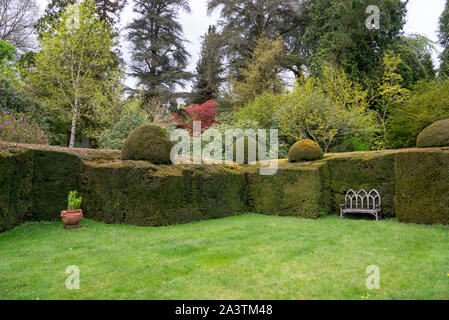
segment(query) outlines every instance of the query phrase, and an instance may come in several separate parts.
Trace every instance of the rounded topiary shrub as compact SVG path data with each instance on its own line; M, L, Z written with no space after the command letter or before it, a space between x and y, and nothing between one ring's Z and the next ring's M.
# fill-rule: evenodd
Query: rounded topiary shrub
M171 162L170 156L171 150L174 144L170 141L169 136L166 130L158 126L149 124L145 124L140 126L133 130L125 141L122 148L122 160L143 160L152 162L154 164L170 164Z
M256 161L260 160L259 159L259 154L258 156L260 145L255 138L246 136L245 137L241 137L236 140L233 144L232 146L233 150L233 161L237 163L237 157L236 153L237 143L243 140L244 138L244 164L248 164L249 163L248 154L248 145L255 145L256 147Z
M294 162L307 161L321 159L323 155L323 151L317 143L311 140L301 140L292 146L289 151L288 158L290 162Z
M442 147L449 146L449 119L447 119L438 121L427 127L419 134L417 141L417 147L421 148L434 147Z

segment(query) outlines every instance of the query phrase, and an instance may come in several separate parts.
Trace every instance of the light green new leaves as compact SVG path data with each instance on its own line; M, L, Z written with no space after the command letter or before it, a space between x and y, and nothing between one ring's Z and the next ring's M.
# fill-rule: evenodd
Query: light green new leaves
M104 82L110 80L109 78L114 76L110 66L113 62L113 55L110 51L114 45L113 38L110 28L103 23L95 13L93 5L90 1L86 1L74 7L69 7L52 29L44 32L40 41L41 51L37 54L35 72L29 75L29 79L33 86L39 89L40 95L50 107L54 108L57 113L62 113L63 117L72 122L72 134L71 145L72 147L78 118L84 113L88 112L96 114L102 114L103 110L94 110L101 105L104 93Z
M367 93L356 84L349 80L341 69L335 69L329 66L324 66L322 78L309 77L296 83L292 92L279 96L276 105L276 116L283 134L297 140L304 139L311 139L318 143L326 153L338 134L342 133L344 129L358 136L369 134L375 131L373 116L367 110Z

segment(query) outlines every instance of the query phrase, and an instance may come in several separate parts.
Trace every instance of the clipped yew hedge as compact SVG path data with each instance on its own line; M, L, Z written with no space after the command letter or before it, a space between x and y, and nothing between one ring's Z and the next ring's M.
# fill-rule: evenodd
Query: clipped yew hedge
M339 204L344 204L345 195L348 190L353 189L356 193L361 189L365 189L368 193L371 189L375 189L380 193L382 200L382 215L385 217L395 217L394 197L395 183L395 168L394 164L395 158L395 152L389 151L382 152L363 152L336 154L326 156L322 169L323 183L323 187L327 190L330 201L331 212L339 213Z
M412 150L396 154L395 163L395 200L396 214L399 221L409 223L436 224L434 223L449 224L449 150L432 149L430 150Z
M251 170L247 173L248 181L248 197L249 211L270 215L289 216L294 216L308 218L318 218L328 211L327 197L322 197L323 192L320 174L320 166L316 164L304 166L283 163L276 174L271 176L261 176L258 170Z
M240 169L227 166L171 166L165 165L155 166L147 162L139 162L132 161L101 165L89 164L85 169L83 184L83 197L87 217L109 223L123 223L141 226L161 226L230 216L239 213L246 212L246 181L245 176Z
M381 193L384 217L397 217L400 222L449 224L449 148L419 149L373 152L362 152L325 155L323 159L309 162L291 163L287 160L280 160L278 172L272 176L260 176L258 165L155 165L145 161L121 161L121 152L62 148L0 143L0 232L10 229L26 220L59 220L60 211L66 208L66 198L69 191L78 190L84 198L82 208L86 217L109 223L122 223L143 226L159 226L224 217L245 212L254 212L274 215L316 218L329 214L339 214L338 205L344 202L345 191L375 188Z
M8 230L26 220L57 220L61 211L66 207L67 192L80 188L83 166L81 159L77 156L64 152L47 149L29 148L14 144L6 146L0 144L0 231Z

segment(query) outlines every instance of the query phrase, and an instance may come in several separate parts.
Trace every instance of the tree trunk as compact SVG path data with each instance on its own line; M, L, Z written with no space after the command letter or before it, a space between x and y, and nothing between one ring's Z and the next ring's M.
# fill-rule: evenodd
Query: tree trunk
M73 148L74 147L75 139L76 125L78 114L78 99L79 98L75 97L73 115L71 127L71 132L70 139L69 148Z

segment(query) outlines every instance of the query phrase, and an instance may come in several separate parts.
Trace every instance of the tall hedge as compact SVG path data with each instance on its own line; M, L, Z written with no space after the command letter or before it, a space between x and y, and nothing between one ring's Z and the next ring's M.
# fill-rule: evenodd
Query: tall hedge
M395 161L395 203L397 219L401 222L412 223L433 224L438 223L445 224L449 224L449 151L440 149L422 150L416 149L396 154Z
M146 226L159 226L224 217L245 212L255 212L274 215L284 215L317 218L324 214L337 214L339 204L344 202L345 192L350 189L377 189L381 195L384 215L390 217L397 215L400 222L449 224L449 148L419 149L338 154L328 154L321 160L304 163L291 163L280 159L278 173L272 176L260 176L258 166L250 165L239 166L235 165L155 165L145 161L121 161L119 152L107 150L101 151L0 143L0 232L11 228L27 220L58 220L60 211L66 208L66 198L69 191L78 189L83 197L83 209L86 217L109 223L122 223Z
M13 147L7 148L0 146L0 231L8 230L26 220L58 220L60 212L67 207L66 199L69 191L79 189L81 181L83 164L80 158L74 155L64 152L24 148L13 145Z
M31 153L9 154L5 154L0 151L0 232L13 228L19 224L27 218L30 218L29 210L31 206L31 198L30 194L32 174L32 168L30 158Z
M331 211L336 213L339 212L339 205L344 203L345 194L348 190L353 189L357 192L361 189L365 189L368 193L371 189L375 189L380 193L382 201L382 215L385 217L395 217L394 197L395 183L394 177L395 173L394 161L396 153L387 151L381 152L362 152L339 154L327 156L324 166L323 171L327 170L327 178L322 181L328 187L322 186L329 192L331 201Z
M86 165L83 183L83 196L87 217L109 223L124 223L142 226L160 226L229 216L239 213L246 212L246 195L245 191L246 183L245 175L239 169L223 166L171 166L165 165L155 166L147 162L128 162L106 165Z
M261 176L258 170L250 170L247 175L248 179L248 185L249 211L271 215L290 216L295 216L307 218L319 218L321 214L326 213L328 209L322 196L322 187L319 168L318 164L307 166L302 166L298 164L286 167L281 167L275 175L271 176Z

